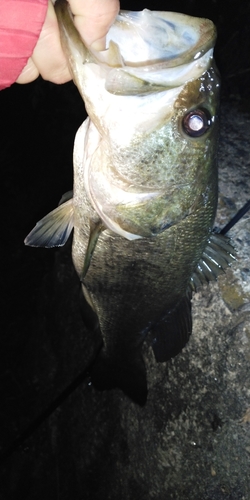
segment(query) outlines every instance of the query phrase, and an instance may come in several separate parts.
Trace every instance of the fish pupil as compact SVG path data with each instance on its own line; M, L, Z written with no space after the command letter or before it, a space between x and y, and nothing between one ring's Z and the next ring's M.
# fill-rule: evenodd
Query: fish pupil
M211 125L211 117L208 111L202 108L199 109L196 109L189 112L183 117L182 124L183 129L186 134L191 137L199 137L205 134Z
M203 127L203 121L201 117L197 115L194 115L190 117L189 122L190 129L194 131L200 131Z

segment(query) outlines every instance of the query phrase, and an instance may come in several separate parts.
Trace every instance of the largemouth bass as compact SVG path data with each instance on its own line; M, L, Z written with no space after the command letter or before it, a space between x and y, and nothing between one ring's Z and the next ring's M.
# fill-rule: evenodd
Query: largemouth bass
M216 36L215 27L211 21L170 12L121 12L107 34L107 49L101 52L93 52L85 46L74 26L67 1L61 0L55 4L63 47L68 59L73 78L84 100L89 117L77 132L74 149L74 195L40 221L24 241L27 245L52 247L63 245L74 227L72 254L74 265L81 281L88 326L91 330L99 329L103 338L103 347L92 371L92 382L97 389L120 388L137 403L144 404L147 396L146 372L140 349L145 338L150 331L156 361L165 361L180 352L188 340L192 330L191 293L202 283L216 278L232 259L232 248L227 240L212 232L217 202L217 163L219 78L213 59L213 49Z

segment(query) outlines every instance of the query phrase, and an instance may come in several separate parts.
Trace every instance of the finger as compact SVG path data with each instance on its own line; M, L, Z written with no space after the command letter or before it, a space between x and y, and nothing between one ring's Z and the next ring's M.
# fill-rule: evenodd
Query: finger
M65 57L63 53L60 41L59 29L56 16L53 5L49 1L48 9L44 24L37 43L31 57L19 78L17 83L25 83L33 80L38 76L39 72L44 79L57 83L63 83L70 80L71 78Z
M97 50L101 50L105 48L105 37L119 10L119 0L68 0L74 17L74 22L83 39L87 45L92 46Z
M39 72L37 68L31 58L29 58L27 63L16 81L17 83L22 84L28 83L33 81L39 76Z

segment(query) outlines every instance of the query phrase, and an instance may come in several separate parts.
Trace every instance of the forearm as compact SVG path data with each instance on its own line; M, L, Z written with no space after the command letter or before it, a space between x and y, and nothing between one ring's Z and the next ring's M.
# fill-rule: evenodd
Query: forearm
M37 78L39 74L45 79L59 84L68 81L71 77L61 45L57 20L53 5L54 0L0 0L0 89L7 87L16 81L20 83L27 83ZM119 10L119 0L68 0L77 29L86 45L92 45L97 50L103 50L105 46L105 37Z
M35 47L43 25L47 10L48 0L1 0L0 5L0 89L7 87L16 81L22 70L25 66Z

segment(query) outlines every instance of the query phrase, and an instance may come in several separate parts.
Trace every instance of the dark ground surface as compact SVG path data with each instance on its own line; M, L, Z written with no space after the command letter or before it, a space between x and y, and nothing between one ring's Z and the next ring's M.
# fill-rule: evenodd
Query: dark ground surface
M218 284L205 288L194 299L194 333L188 346L176 359L165 365L155 365L149 345L144 348L149 380L149 401L144 409L139 408L124 397L120 391L97 393L88 384L88 379L15 451L1 464L0 481L0 500L24 498L28 500L57 499L120 499L237 500L250 500L250 378L249 374L250 350L250 265L249 256L250 236L249 215L232 232L238 251L238 262ZM55 207L62 194L72 188L72 152L75 133L84 118L84 108L73 83L61 87L39 80L30 85L13 87L0 93L0 103L2 128L0 153L2 181L1 310L0 393L0 453L5 453L14 441L88 365L97 347L97 341L85 331L78 307L78 282L70 261L70 245L62 251L26 248L23 244L24 237L41 217ZM250 112L250 45L249 24L250 2L199 1L178 2L122 4L122 8L138 10L145 7L157 10L178 10L192 15L210 17L218 27L217 63L222 74L222 133L219 159L221 172L218 224L224 225L250 196L249 152Z

